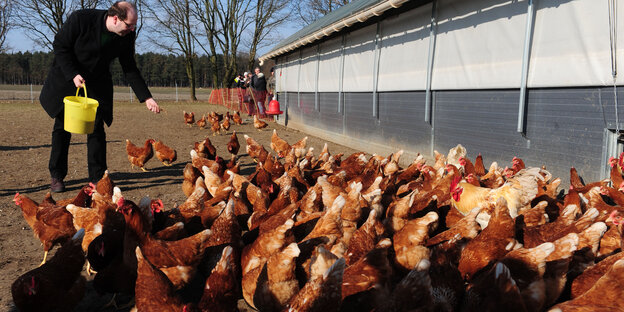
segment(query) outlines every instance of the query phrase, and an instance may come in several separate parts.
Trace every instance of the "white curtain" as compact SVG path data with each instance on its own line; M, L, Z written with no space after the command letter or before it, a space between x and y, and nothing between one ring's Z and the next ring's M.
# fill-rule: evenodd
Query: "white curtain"
M299 92L316 92L316 80L318 60L317 55L317 48L316 44L311 46L306 48L302 51L302 55L300 71L299 82Z
M340 69L341 61L342 35L322 43L321 44L318 84L318 92L339 92L340 88L339 83L340 83L341 67Z
M343 92L372 92L373 87L375 39L377 28L376 24L374 24L347 34L344 65Z
M492 0L480 1L442 0L438 3L438 20L432 81L432 89L472 89L495 88L519 88L521 79L522 60L526 23L527 1L500 1Z
M554 87L608 85L612 85L609 29L608 0L579 0L575 1L561 0L537 1L537 10L535 18L535 29L532 46L528 80L528 87ZM622 62L624 54L624 30L622 20L624 16L624 3L617 1L618 5L618 29L618 61ZM618 83L624 82L621 74Z
M298 92L298 79L300 64L300 55L298 51L295 52L291 53L288 57L287 68L284 74L284 85L287 92Z
M277 65L275 68L276 90L278 92L285 92L285 81L284 79L285 75L285 70L287 67L287 58L286 56L282 56L277 59Z
M381 41L378 84L378 91L426 90L428 52L429 48L430 26L432 4L430 3L396 16L391 16L381 22Z

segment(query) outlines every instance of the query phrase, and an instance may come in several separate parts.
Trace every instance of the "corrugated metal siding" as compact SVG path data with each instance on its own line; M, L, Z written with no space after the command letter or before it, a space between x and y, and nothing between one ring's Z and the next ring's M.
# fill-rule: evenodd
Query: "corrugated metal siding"
M561 89L529 90L528 95L527 137L530 141L530 153L524 156L525 160L536 165L545 164L550 171L563 178L569 177L569 170L573 165L587 181L595 181L600 179L600 173L598 169L601 163L603 138L605 125L603 110L599 96L600 90L596 88L576 88L572 89Z
M610 129L615 129L615 113L614 98L613 87L606 87L600 88L600 92L598 95L600 98L600 102L603 107L606 124ZM619 86L617 90L618 106L618 116L620 125L620 129L624 129L624 88Z
M513 156L521 157L528 166L546 166L553 176L562 178L564 185L568 183L569 169L573 165L587 182L601 179L600 171L603 160L603 143L607 120L614 120L613 93L611 88L561 88L529 90L527 97L526 131L524 135L516 132L518 107L518 90L435 91L433 97L434 149L446 154L450 148L460 144L467 148L469 157L473 159L480 152L483 156L486 167L496 160L501 167L510 166ZM408 92L387 92L378 94L379 117L373 116L373 93L344 93L344 116L338 112L338 93L319 93L319 111L315 110L313 93L296 93L280 94L287 102L289 121L336 134L337 141L349 143L351 139L387 146L389 150L403 149L428 155L431 147L431 126L424 122L425 92L420 91ZM617 95L624 100L624 95L621 88Z
M570 167L574 166L587 181L595 181L600 179L600 170L605 123L599 99L600 90L596 88L550 89L529 90L528 95L526 134L516 133L518 102L518 91L511 90L469 91L448 91L436 92L434 123L435 133L435 148L443 153L447 153L449 149L460 143L467 148L469 157L475 157L476 153L482 153L487 167L493 161L498 161L500 166L508 166L514 156L522 158L527 166L546 166L553 175L564 178L564 185L569 174Z
M302 118L300 109L298 105L298 94L295 92L284 92L284 96L286 104L286 108L285 112L287 121L298 122L302 122Z
M343 115L338 112L339 98L339 93L334 92L332 93L319 93L319 108L320 112L319 119L320 117L319 124L322 128L333 132L342 134L343 130Z
M445 155L450 149L460 143L468 150L468 156L474 158L478 153L482 153L486 167L492 161L509 160L526 146L525 140L516 132L516 126L518 106L518 91L480 91L440 91L435 93L434 116L434 148Z
M373 98L371 93L344 93L345 113L345 134L352 137L363 140L375 140L379 142L383 142L382 136L380 135L379 122L377 118L373 116Z
M428 154L431 142L431 126L424 121L425 103L425 92L418 92L386 92L378 94L379 112L379 116L384 142L389 146L402 149L407 149Z
M315 109L315 93L309 93L299 92L299 108L303 119L302 122L307 125L315 127L319 127L319 117L320 113Z

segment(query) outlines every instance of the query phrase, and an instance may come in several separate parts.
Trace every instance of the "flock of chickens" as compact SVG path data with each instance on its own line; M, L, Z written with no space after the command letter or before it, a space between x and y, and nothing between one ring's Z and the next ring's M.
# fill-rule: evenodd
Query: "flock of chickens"
M209 139L196 143L184 172L183 191L188 198L180 206L164 209L162 201L145 197L137 204L124 197L107 174L95 185L84 186L74 198L56 201L49 194L39 203L19 193L13 199L45 249L43 265L22 275L12 285L13 302L22 311L70 310L85 294L85 280L81 273L86 260L88 274L96 272L92 284L99 294L132 294L137 311L237 311L239 298L259 311L622 311L624 306L619 300L624 292L624 255L622 251L622 214L624 210L624 154L611 160L611 179L585 184L572 167L570 171L570 189L566 192L557 190L562 180L554 177L544 168L526 168L522 160L514 157L510 167L502 168L493 162L487 171L479 154L473 164L460 144L445 155L437 153L433 165L420 156L404 169L399 164L402 150L385 157L361 153L332 155L326 147L318 154L306 146L306 137L292 145L280 138L274 129L269 151L246 134L246 153L258 163L254 174L241 176L236 158L239 146L235 131L227 149L233 156L228 164L217 154ZM47 261L47 253L55 243L63 246Z
M183 111L185 123L191 128L195 122L200 129L204 129L209 124L214 136L220 134L221 130L228 131L232 122L236 124L241 125L243 122L239 112L236 110L232 116L228 110L225 115L214 112L210 112L207 117L205 113L200 120L195 121L195 117L194 112L189 112ZM269 125L260 119L254 114L254 127L259 130L265 128Z
M172 163L177 160L177 152L159 140L147 139L142 147L137 146L128 139L126 139L126 151L132 168L137 167L146 173L145 163L151 159L154 155L166 166L171 166ZM224 115L213 111L208 114L208 117L204 114L201 119L196 122L201 129L205 128L207 121L212 124L213 135L220 134L222 129L226 132L230 129L231 123L242 125L243 121L238 111L231 115L228 110ZM234 158L237 153L239 145L235 130L231 137L231 143L228 144L228 149ZM195 122L194 113L183 111L185 124L191 127ZM269 125L254 115L254 127L260 131ZM208 142L204 142L208 147L212 146L208 138ZM237 151L232 154L232 145L237 145L233 148ZM213 146L210 150L217 151Z

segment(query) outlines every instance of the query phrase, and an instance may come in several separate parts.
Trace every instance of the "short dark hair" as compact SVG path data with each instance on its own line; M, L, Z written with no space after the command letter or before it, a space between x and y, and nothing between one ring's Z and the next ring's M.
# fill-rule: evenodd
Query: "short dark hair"
M136 7L133 3L125 1L117 1L109 8L107 12L107 16L114 17L112 16L116 16L122 21L126 19L128 15L128 10L132 8L135 12L137 11Z

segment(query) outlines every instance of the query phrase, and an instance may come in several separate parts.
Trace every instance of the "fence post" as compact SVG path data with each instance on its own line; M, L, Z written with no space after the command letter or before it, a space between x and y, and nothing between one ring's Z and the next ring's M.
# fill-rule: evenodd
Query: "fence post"
M178 102L178 90L177 81L175 81L175 90L176 98L176 102Z
M33 87L31 82L30 87L30 91L31 103L35 103L34 102Z

